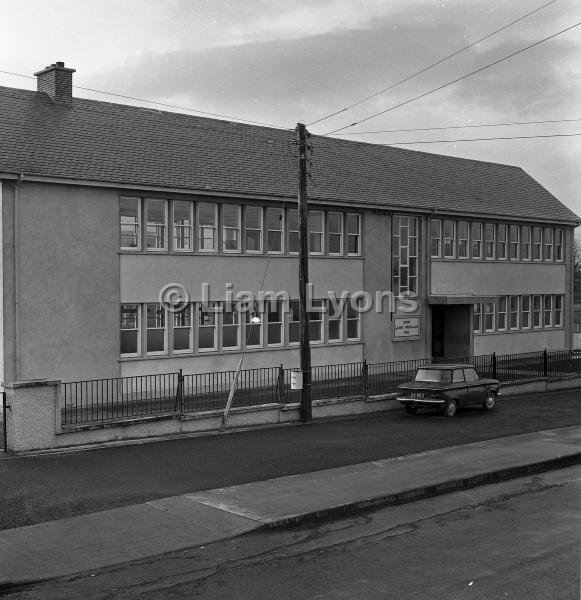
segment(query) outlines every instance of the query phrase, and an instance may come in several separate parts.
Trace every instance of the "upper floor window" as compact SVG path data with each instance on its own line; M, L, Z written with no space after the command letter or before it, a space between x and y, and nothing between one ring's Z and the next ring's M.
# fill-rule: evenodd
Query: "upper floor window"
M205 252L214 252L218 249L217 242L217 205L212 203L200 203L197 208L198 218L198 230L199 250Z
M482 332L483 323L482 322L482 303L475 303L473 307L473 330L476 334Z
M173 314L173 349L175 353L191 352L193 350L192 321L192 305L188 304L180 311Z
M521 259L525 261L531 261L531 226L523 226L521 232Z
M554 251L555 255L555 260L560 262L563 261L563 257L564 233L562 229L555 229Z
M432 219L430 226L430 241L431 248L430 252L432 258L441 258L442 227L441 220L437 219Z
M217 312L215 303L205 306L199 305L198 326L198 348L200 351L217 350Z
M166 319L165 307L159 303L153 303L151 304L146 304L146 326L147 324L146 350L148 354L163 354L167 352L167 342Z
M120 248L124 250L139 250L141 247L141 227L140 222L141 202L139 198L134 198L122 197L120 200Z
M222 247L224 252L240 252L241 248L241 238L240 234L241 224L241 206L226 204L222 208Z
M343 213L329 212L327 222L327 247L329 255L343 255Z
M222 348L228 350L241 348L240 337L240 313L237 305L231 305L225 306L222 312Z
M563 324L563 295L555 295L554 318L554 327L561 327Z
M120 312L120 354L123 356L132 356L139 355L141 351L140 346L140 304L122 304Z
M477 259L482 259L482 250L483 228L482 223L474 222L472 225L472 258Z
M444 258L453 258L455 255L455 222L452 220L444 220L443 225L443 238Z
M497 228L497 239L498 237L497 246L497 258L500 260L506 260L507 256L507 226L503 224L499 224Z
M261 207L255 206L247 206L245 210L245 237L246 251L249 252L262 253L263 237L263 212Z
M523 295L521 298L521 326L525 329L530 328L531 324L531 318L530 320L531 312L531 297L528 295Z
M297 209L289 209L287 213L288 233L288 248L290 253L299 253L299 234L298 211Z
M323 241L324 239L323 212L319 211L308 211L308 224L309 254L322 254L324 250Z
M360 215L352 213L348 213L346 218L347 226L347 251L348 255L359 255L361 252L361 220Z
M540 227L532 227L532 256L534 261L540 261L542 257L541 252L542 244L541 246L542 238L542 233Z
M520 229L518 225L510 225L509 232L509 256L511 260L518 260L519 256L519 252L520 238L519 233Z
M469 223L465 221L458 221L457 228L457 238L458 258L463 259L468 258L469 232Z
M147 250L163 250L167 248L166 235L167 211L167 203L165 200L147 199L146 204L146 214L147 224L146 228Z
M485 223L485 255L486 259L495 259L496 234L496 225L489 223Z
M497 327L499 331L506 330L507 328L507 298L504 296L500 297L498 302L497 319Z
M519 296L510 296L510 329L514 330L519 328Z
M284 317L283 302L279 300L280 301L269 301L266 303L267 327L267 344L270 346L281 346L284 342L283 332L284 328Z
M193 203L182 201L175 201L172 203L173 213L173 249L179 251L190 251L193 247L192 243L193 229Z
M549 261L553 260L553 232L552 228L543 228L543 246L544 250L543 255L544 260Z
M267 208L267 251L270 253L283 253L284 222L284 213L283 209L273 208Z

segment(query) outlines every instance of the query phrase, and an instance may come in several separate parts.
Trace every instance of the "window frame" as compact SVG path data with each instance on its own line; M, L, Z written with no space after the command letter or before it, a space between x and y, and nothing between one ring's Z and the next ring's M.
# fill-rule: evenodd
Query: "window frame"
M142 333L141 329L142 325L141 305L138 303L120 303L120 317L119 330L120 334L119 341L119 350L121 358L137 357L142 355ZM122 345L122 331L136 331L136 352L126 353L121 353ZM136 322L136 326L131 328L123 328L123 313L124 307L135 307Z
M471 236L470 243L471 253L470 255L472 259L478 260L482 260L484 256L484 246L483 242L484 238L484 230L482 222L471 222L470 235ZM479 232L479 237L475 238L475 227ZM475 243L479 244L478 245L478 253L475 253Z
M164 306L160 303L144 303L145 319L145 327L146 331L145 342L145 351L147 356L160 356L168 354L168 323L167 314ZM163 350L158 350L150 351L148 346L149 344L149 330L158 331L163 330ZM149 327L149 307L153 306L159 307L160 313L158 314L162 315L163 325L162 327Z
M543 297L542 308L542 312L543 316L542 319L543 323L543 327L548 328L553 327L554 320L553 309L553 294L544 294ZM549 318L547 323L547 313ZM547 300L549 305L547 309L547 307Z
M521 227L520 259L523 261L530 262L532 259L532 227L527 225ZM525 242L525 237L524 232L527 231L528 235L527 236L528 238ZM525 256L524 249L526 246L527 252Z
M560 328L564 326L564 295L560 294L555 294L553 302L554 313L553 326L557 328L558 327Z
M168 200L157 198L148 198L145 199L145 248L146 252L168 252ZM161 203L163 207L164 222L160 225L149 221L150 203ZM155 227L161 227L163 233L162 237L163 243L163 247L149 247L149 230L150 226ZM159 239L157 235L155 237Z
M326 215L327 219L326 238L327 236L326 243L327 252L329 256L344 256L344 212L328 211ZM339 217L340 231L331 231L331 215L335 215ZM336 252L331 251L331 236L338 236L340 250Z
M246 253L251 254L264 254L264 232L265 228L264 217L264 207L256 205L246 205L244 212L244 248ZM248 244L248 232L259 232L259 249L249 249ZM256 210L260 218L259 228L251 227L248 226L248 213L253 210Z
M541 262L543 258L543 248L542 231L542 227L533 226L531 236L531 257L533 262ZM538 242L535 241L535 234L536 230L539 233ZM535 255L538 248L538 259Z
M497 250L496 254L497 260L502 261L508 261L508 226L505 224L497 224L496 230L497 246Z
M325 251L325 213L321 210L309 210L307 217L308 248L309 255L318 256L324 255ZM321 230L312 230L311 226L313 222L311 216L320 215L320 226ZM312 236L318 236L320 243L320 250L316 251L312 250L311 243Z
M564 255L565 237L564 230L560 228L556 228L554 231L554 258L555 262L564 262Z
M456 233L457 255L458 260L466 260L470 258L470 222L463 220L458 220L456 226ZM461 237L461 226L463 223L465 226L465 237ZM464 246L465 250L463 255L461 255L462 242L466 242Z
M193 307L191 303L188 303L181 311L173 313L172 324L172 354L191 354L194 350L193 321L192 312L193 314ZM189 345L188 349L176 349L175 340L175 334L176 330L187 330L189 331ZM176 325L176 320L185 313L189 318L189 325Z
M520 295L520 329L532 329L532 298L530 294ZM526 300L527 307L525 311L525 298ZM525 322L525 314L526 316L526 325Z
M508 302L506 296L500 296L498 299L498 304L496 312L496 331L508 331ZM501 325L501 317L504 321L505 324Z
M456 221L452 219L444 219L442 223L442 255L444 259L456 259ZM451 235L446 237L446 228L447 224L451 226ZM447 255L447 247L450 247L451 253ZM445 241L449 239L449 242Z
M183 253L184 252L193 252L195 247L194 238L194 203L190 201L180 200L174 200L171 204L171 225L172 237L171 239L172 243L171 250L177 252ZM189 208L189 215L190 225L176 225L175 220L175 209L176 205L187 205ZM189 248L179 248L176 242L178 238L176 235L176 227L182 230L189 229Z
M352 342L361 340L361 313L352 306L352 299L350 296L347 301L345 306L346 336L346 340ZM349 337L349 326L350 322L357 322L357 337ZM356 301L359 308L360 300L359 298ZM354 316L350 316L350 308L353 312Z
M362 237L361 233L362 227L362 215L359 213L348 212L346 215L345 225L346 237L346 246L347 256L361 256L362 252ZM356 217L357 223L357 232L349 232L349 217ZM353 237L356 241L357 245L357 252L349 252L350 242Z
M337 314L331 312L334 307L332 302L328 299L327 302L326 316L325 333L326 339L328 343L340 343L344 341L343 312L344 312L340 302L337 302ZM339 337L331 337L330 332L330 328L331 322L338 322L339 326Z
M490 302L483 302L483 332L486 333L495 332L496 316L496 302L492 301ZM490 317L491 328L487 328L487 318ZM492 310L488 313L486 310L487 305L491 306Z
M543 326L544 317L543 314L543 295L536 294L532 295L531 310L532 317L531 322L531 329L541 329ZM537 326L535 323L535 318L537 314L539 323ZM535 308L536 299L538 299L538 308Z
M219 226L218 211L219 207L218 203L206 202L199 202L196 207L197 246L197 251L200 253L217 253L219 248ZM201 225L200 220L201 210L202 206L213 206L214 222L214 226ZM206 239L203 234L204 229L213 229L214 233L214 248L203 248L202 246Z
M511 331L520 330L520 301L519 296L512 295L509 296L508 307L509 316L508 325ZM514 314L516 317L516 324L514 327L512 323ZM516 310L513 309L513 305L514 301L516 304Z
M120 196L119 207L119 248L121 251L138 252L142 250L142 201L140 197L126 196ZM123 201L127 201L132 200L136 202L137 208L137 213L136 222L132 223L123 223L122 220L124 216L122 213L122 205ZM136 239L136 247L122 245L123 235L122 231L123 229L123 225L128 226L132 226L134 231L134 235Z
M430 258L442 258L442 219L430 219ZM436 241L437 247L437 253L434 253L434 241ZM434 225L437 224L437 231L434 231Z
M509 225L508 240L509 249L508 250L508 259L512 261L518 261L520 258L520 225L511 224ZM516 232L516 241L513 241L513 232ZM515 256L513 256L513 248L515 251Z
M242 250L242 206L235 204L221 204L221 221L220 225L221 233L221 251L226 254L240 254ZM237 247L233 249L225 247L228 241L227 239L226 232L237 231ZM234 209L237 219L237 226L226 225L226 211L229 211Z
M482 303L473 303L473 333L483 333L484 329L483 328L483 307ZM479 328L475 327L476 319L478 319L478 327Z
M265 345L268 347L281 347L285 345L285 329L284 325L285 319L284 301L279 299L275 300L268 300L265 304L264 314L266 322L266 336ZM280 333L280 342L270 343L270 333L271 325L279 325L278 330ZM280 313L280 321L271 321L271 312L270 308L273 304L280 308L276 311Z
M260 349L264 347L265 340L264 333L265 315L257 310L244 310L244 317L242 320L244 324L243 334L244 344L244 349ZM248 344L249 336L248 330L252 328L259 328L259 344ZM258 316L260 320L260 323L252 323L251 320L254 316Z
M299 254L300 245L299 226L299 213L298 209L292 208L288 208L286 213L287 235L287 244L288 254L292 254L294 255ZM291 214L296 213L296 229L291 229L292 223ZM293 234L296 234L296 246L297 250L292 250L294 237L295 237Z
M241 338L241 328L240 308L238 303L231 303L231 310L225 310L224 302L220 304L220 323L219 327L220 331L220 346L223 352L238 351L242 349ZM236 345L230 346L231 345L226 346L224 341L225 337L224 333L226 328L231 328L236 330ZM225 315L233 315L233 323L227 323L225 319Z
M496 227L496 223L484 223L484 254L485 260L490 261L496 260L496 244L497 240ZM488 239L487 232L488 230L492 231L492 239ZM492 251L492 255L490 257L488 252L489 248L489 244Z
M554 262L554 233L553 228L549 227L543 227L543 261L548 262Z
M266 248L267 254L283 254L285 249L285 213L284 208L270 207L266 207L266 219L264 228L266 232ZM280 245L280 250L272 250L270 243L270 233L277 231ZM275 212L277 215L276 223L280 223L280 229L271 229L269 223L269 214L274 214Z

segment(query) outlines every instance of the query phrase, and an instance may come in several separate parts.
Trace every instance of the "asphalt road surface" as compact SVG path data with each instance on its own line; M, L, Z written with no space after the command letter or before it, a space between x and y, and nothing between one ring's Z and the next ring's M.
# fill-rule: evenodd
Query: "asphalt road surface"
M315 526L273 531L261 531L220 543L179 552L37 586L8 594L10 600L75 600L79 599L146 600L187 598L265 600L373 600L377 599L452 600L468 599L473 600L579 600L579 549L578 522L581 485L581 469L577 467L376 511Z
M485 413L478 407L461 411L451 419L429 411L410 418L402 409L358 418L338 419L310 424L177 439L41 456L21 457L0 454L0 529L9 528L148 501L169 496L370 461L466 443L536 431L564 427L581 423L580 391L563 392L501 400L494 411Z

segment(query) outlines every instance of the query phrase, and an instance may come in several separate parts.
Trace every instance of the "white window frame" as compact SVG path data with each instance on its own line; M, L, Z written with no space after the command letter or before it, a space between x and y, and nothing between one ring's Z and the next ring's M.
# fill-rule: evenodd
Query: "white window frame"
M483 333L483 312L482 303L474 303L473 308L473 333ZM474 327L476 318L478 319L478 327Z
M543 310L543 295L536 294L532 296L531 301L531 316L532 314L531 323L531 327L534 329L541 329L543 326L544 317ZM535 326L535 314L539 314L539 324ZM535 308L535 301L538 297L538 309Z
M266 221L265 226L266 234L267 254L283 254L285 246L285 212L283 208L267 207L266 210ZM278 234L278 238L280 242L280 250L272 250L270 243L270 232L275 232ZM273 213L277 215L277 221L280 225L280 229L271 229L269 226L269 214L273 214Z
M554 327L563 327L564 319L563 321L564 313L564 296L560 294L554 296L553 304L554 310Z
M324 314L325 304L323 300L312 300L311 303L314 310L308 312L309 318L309 334L310 342L314 344L323 344L325 340L324 321ZM319 337L315 339L313 333L314 325L318 323ZM320 311L316 309L322 309Z
M325 253L325 215L323 211L317 210L309 210L308 213L307 225L308 235L308 249L309 255L320 256ZM312 250L312 243L311 242L312 236L317 236L320 242L320 250L316 251ZM314 227L313 220L316 214L320 219L320 229L311 229Z
M298 254L300 246L299 229L299 216L298 209L287 208L286 220L288 239L287 246L289 254ZM293 225L291 217L292 214L296 214L296 229L291 229L292 224ZM291 249L293 245L291 240L295 237L291 234L296 234L296 250Z
M484 231L483 222L471 222L470 233L470 258L477 260L482 260L484 255L484 246L483 241ZM475 243L479 243L478 244L479 253L475 253ZM475 230L479 231L479 237L475 239Z
M285 315L285 308L283 300L274 300L265 302L265 310L264 314L266 322L266 345L269 347L279 347L284 346L285 340L285 329L284 325ZM270 341L270 331L271 325L278 325L280 334L280 342L272 343ZM280 313L280 321L271 321L270 314L271 314L270 307L274 305L280 310L276 311Z
M485 260L492 261L496 259L496 247L497 237L496 228L496 224L492 223L484 223L484 256ZM492 228L492 234L493 232L492 240L489 240L487 236L487 229ZM492 256L488 256L488 248L490 242L492 250Z
M499 261L507 261L509 256L508 251L509 251L508 244L508 226L505 224L498 224L496 228L497 248L496 256Z
M145 248L147 252L167 252L168 248L168 204L167 200L156 198L145 198ZM149 223L149 205L154 202L163 204L163 208L164 220L163 224ZM149 235L149 226L154 227L162 227L162 235L163 247L149 247L148 243Z
M145 348L147 356L153 356L168 355L168 323L167 314L162 303L144 303L146 336L145 343ZM148 349L149 337L149 330L156 331L163 330L163 350L159 351L151 351ZM163 318L163 327L149 327L148 310L150 306L160 307Z
M431 219L430 224L430 254L431 258L442 258L442 221L439 219ZM437 251L435 254L433 246L435 241L437 242ZM434 227L436 230L435 232Z
M497 327L497 331L508 331L508 301L506 296L502 296L498 298L498 304L496 318ZM501 318L504 317L504 325L501 325Z
M330 256L342 256L344 253L344 227L343 218L344 216L342 212L331 211L327 213L327 251ZM332 252L330 240L331 240L331 236L339 236L339 246L340 248L338 252ZM340 227L340 231L331 231L331 227L330 225L332 216L338 216L339 220Z
M137 303L122 303L120 306L120 343L119 345L120 351L121 358L141 356L142 352L141 345L141 305ZM121 337L123 331L136 331L137 345L136 343L137 349L135 353L121 353ZM136 326L131 328L122 327L122 323L121 312L123 311L123 307L135 307L136 321Z
M361 313L352 307L352 298L348 298L345 309L346 331L346 337L347 341L357 341L361 340ZM350 322L357 322L357 337L349 337L349 326ZM350 311L352 311L355 316L351 315L350 317ZM359 299L357 299L357 303L359 306Z
M444 219L442 225L442 255L444 259L452 259L456 258L456 222L451 219ZM451 235L449 236L446 235L446 230L447 224L451 224ZM446 250L447 246L449 246L452 251L449 255Z
M140 197L120 196L119 211L119 246L120 250L134 252L141 251L142 245L142 202ZM135 201L137 205L137 213L136 222L132 223L123 223L123 219L124 217L121 212L122 208L121 207L123 201ZM122 238L123 240L122 232L123 224L127 227L133 227L135 239L136 239L136 246L122 246Z
M550 262L554 261L554 230L550 227L543 227L543 261ZM548 257L547 254L547 249L548 251Z
M217 253L219 245L218 212L218 204L216 203L203 202L197 204L196 211L197 236L198 244L197 248L199 253ZM214 224L213 226L207 225L203 225L200 223L201 209L202 206L213 206ZM213 248L204 248L202 247L205 240L203 233L206 229L210 229L214 231L214 244Z
M286 330L286 337L289 346L297 346L300 342L300 315L299 300L293 299L289 301L289 309L287 323L285 328ZM296 342L291 340L291 325L298 324L298 334ZM296 318L294 321L292 318L294 312L293 307L297 306L296 307ZM293 329L297 329L294 326Z
M531 295L522 295L520 305L520 325L521 329L532 329L532 299ZM525 298L527 301L527 308L525 311ZM527 324L525 324L525 314L526 316L526 320Z
M245 252L251 254L262 254L264 246L264 210L262 206L251 205L245 206L244 225L244 236ZM259 249L255 250L248 249L248 243L247 233L248 231L259 232ZM248 227L247 218L249 210L257 210L260 218L260 228Z
M223 253L232 254L236 254L240 253L242 244L241 239L242 235L241 226L241 206L232 204L222 204L221 208L222 212L222 237L221 241ZM226 232L237 232L237 243L236 248L232 248L228 249L226 246L227 239ZM226 211L233 211L230 216L234 216L237 220L236 225L226 225Z
M237 303L231 303L232 311L226 311L224 304L221 305L220 316L220 344L223 351L227 352L241 349L241 325L240 310ZM230 346L231 345L226 346L224 342L225 337L224 334L226 328L236 330L236 345ZM232 315L233 318L231 323L225 321L225 315Z
M172 230L172 251L179 252L193 252L194 248L194 242L193 238L194 228L194 202L188 201L177 200L172 202L172 224L171 222ZM184 205L189 207L189 225L176 224L175 213L176 205ZM189 235L187 239L189 240L189 248L179 248L177 242L180 237L176 235L177 231L186 231L189 230ZM184 240L187 237L182 236Z
M542 319L543 327L553 327L554 320L553 309L553 295L549 294L543 294L542 311ZM547 324L546 319L548 313L549 318L549 322ZM547 310L547 299L549 306Z
M203 353L216 352L218 348L218 316L219 312L217 303L213 302L206 306L202 304L196 305L196 329L198 345L198 352ZM200 344L201 336L200 334L202 329L209 329L213 327L213 346L211 347L201 348ZM201 319L203 314L213 314L213 325L202 325Z
M513 224L509 225L508 238L508 259L514 261L518 261L520 258L520 226ZM512 233L516 231L516 241L512 241ZM512 254L513 247L517 248L516 249L516 256L513 257Z
M521 238L520 249L520 254L521 260L529 262L532 260L532 230L531 226L522 226L521 231L520 240ZM525 242L525 237L524 233L526 230L528 233L528 240L529 241ZM525 255L524 250L525 246L527 248L527 252Z
M554 229L554 257L556 262L564 262L564 245L565 237L563 229Z
M347 256L361 256L362 250L362 238L361 234L362 220L362 216L358 213L347 213L346 216L345 226L346 234L346 244ZM357 232L349 232L349 217L355 217L357 221ZM352 238L356 239L357 243L357 252L350 252L349 249L350 244L349 243Z
M462 220L457 222L456 228L457 248L457 256L459 260L464 260L469 259L470 255L470 222ZM461 237L461 224L465 224L465 237ZM461 249L462 245L461 242L465 242L465 250L464 255L461 255Z
M192 353L194 349L193 344L193 308L192 304L187 304L182 311L174 313L172 321L173 329L172 352L174 354L187 354ZM185 349L176 349L175 344L175 334L176 330L188 330L189 336L189 348ZM185 315L189 318L189 325L180 325L175 322Z
M333 305L330 300L327 300L326 320L325 329L325 333L328 343L339 343L343 341L343 317L344 317L341 305L338 300L337 303L338 316L332 316ZM339 322L339 336L331 338L330 333L330 326L331 322Z
M492 302L483 302L483 331L487 333L495 331L496 319L496 304L493 300ZM491 329L486 326L487 317L490 315ZM487 305L490 305L492 309L491 312L487 312L486 309Z
M533 226L531 233L531 257L534 262L541 262L543 258L543 246L542 231L542 227ZM539 241L537 242L534 241L535 231L538 231L539 235ZM537 259L535 256L535 248L538 248L538 253L539 255Z
M265 315L260 313L256 310L244 310L244 349L258 349L264 347L264 327ZM259 328L259 344L252 344L248 343L248 328L254 328ZM252 323L253 316L258 316L261 321L258 323Z
M508 309L509 317L508 326L511 331L520 329L520 300L519 296L509 296ZM513 326L512 319L513 315L516 315L516 326ZM513 302L516 303L516 310L513 310Z

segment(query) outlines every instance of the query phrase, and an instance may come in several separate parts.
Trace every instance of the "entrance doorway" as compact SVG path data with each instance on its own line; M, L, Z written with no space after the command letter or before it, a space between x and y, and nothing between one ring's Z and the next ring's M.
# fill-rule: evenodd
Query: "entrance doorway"
M457 305L432 305L432 357L441 357L460 358L469 356L471 352L471 304L459 304Z

